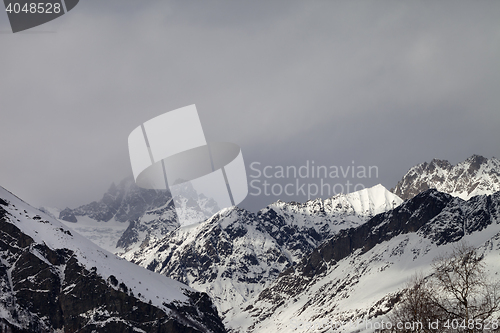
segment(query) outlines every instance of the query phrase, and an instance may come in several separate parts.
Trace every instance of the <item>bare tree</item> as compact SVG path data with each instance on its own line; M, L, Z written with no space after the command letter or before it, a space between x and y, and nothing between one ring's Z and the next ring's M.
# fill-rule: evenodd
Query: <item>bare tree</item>
M499 314L500 310L500 281L492 281L488 279L483 256L479 254L477 250L461 241L453 250L451 254L436 258L432 264L433 272L429 277L415 276L408 284L397 307L393 310L389 318L394 325L390 332L465 332L469 333L482 332L500 332ZM397 325L397 323L413 323L413 325ZM421 327L414 323L422 323Z
M446 314L446 318L456 322L465 323L465 330L462 326L462 331L467 332L482 332L481 325L471 325L495 319L493 317L500 308L500 286L498 281L494 282L489 280L485 270L484 257L478 253L476 249L468 245L462 241L454 250L452 254L448 256L443 256L436 259L433 264L435 285L435 293L432 294L432 302L442 310Z

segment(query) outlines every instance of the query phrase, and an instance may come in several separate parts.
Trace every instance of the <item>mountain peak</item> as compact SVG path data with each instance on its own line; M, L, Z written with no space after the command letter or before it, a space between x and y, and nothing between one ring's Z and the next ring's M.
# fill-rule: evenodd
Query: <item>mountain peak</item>
M472 172L479 170L480 166L488 163L488 159L482 156L478 155L472 155L472 156L466 159L464 163L470 163L469 171Z
M453 167L448 160L443 160L434 158L430 163L430 165L434 165L439 167L443 169L449 169L452 167Z
M313 200L309 200L304 203L276 201L265 208L260 212L266 212L271 209L301 214L319 213L328 216L340 214L344 215L361 216L372 216L396 207L404 201L393 193L389 191L380 183L375 186L346 194L340 193L326 199L317 198Z
M417 194L430 188L435 188L441 191L464 199L468 199L475 195L490 194L500 190L500 161L493 157L490 159L475 154L466 159L465 161L452 165L446 160L433 159L430 163L425 162L411 168L392 191L403 199L409 199L413 197Z
M94 220L101 222L107 222L114 218L117 222L127 222L135 220L141 217L147 211L159 208L165 205L171 198L170 193L165 191L161 191L139 188L131 177L127 177L117 185L113 182L108 190L103 196L101 200L72 209L66 208L58 218L70 222L77 222L79 216L86 216Z
M477 161L481 163L483 163L487 161L488 159L480 155L474 154L473 155L466 159L466 161L472 161L476 162Z

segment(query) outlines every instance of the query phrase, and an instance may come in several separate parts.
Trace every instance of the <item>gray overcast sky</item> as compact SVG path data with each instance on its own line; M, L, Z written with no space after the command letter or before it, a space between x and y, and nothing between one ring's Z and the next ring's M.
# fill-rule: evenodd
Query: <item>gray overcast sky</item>
M0 184L35 206L74 207L99 199L113 181L117 182L132 174L128 154L127 135L141 123L162 113L187 105L196 104L208 141L229 141L241 145L246 165L258 161L262 165L301 165L314 160L316 165L377 165L380 177L361 180L366 187L379 183L392 188L411 166L437 157L456 164L473 154L500 157L500 1L122 1L82 0L71 12L51 22L22 33L11 34L6 12L0 14ZM243 206L250 208L261 207L277 198L262 196L247 198ZM303 197L282 197L286 202Z

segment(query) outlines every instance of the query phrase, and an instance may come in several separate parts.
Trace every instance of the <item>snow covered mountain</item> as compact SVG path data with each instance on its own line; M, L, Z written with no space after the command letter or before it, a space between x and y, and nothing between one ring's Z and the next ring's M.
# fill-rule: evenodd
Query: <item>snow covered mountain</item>
M164 238L134 246L128 251L118 254L124 258L144 267L187 284L197 290L207 292L213 299L219 310L223 313L241 305L268 286L285 269L297 263L322 243L341 230L361 225L374 215L398 206L403 201L382 186L378 186L345 195L340 194L326 200L318 199L309 201L304 204L277 202L254 214L243 209L235 207L222 210L203 223L179 228L167 234Z
M137 186L132 178L126 178L117 185L112 184L101 200L84 205L74 209L67 208L61 211L41 207L43 211L58 217L60 221L94 242L101 247L113 253L128 251L162 238L169 232L180 226L176 215L180 212L185 220L189 216L199 219L204 216L210 217L219 210L215 202L202 195L198 195L194 189L187 187L183 189L182 193L187 196L178 195L172 198L170 192L144 189ZM190 200L195 200L198 205L192 205Z
M439 255L449 251L456 242L463 239L473 246L478 247L485 258L488 273L498 279L500 272L500 192L490 195L476 196L467 201L432 189L421 193L392 210L375 216L365 223L355 228L342 230L302 259L298 265L288 268L266 288L238 308L234 308L225 314L225 320L234 332L334 332L374 332L374 322L380 322L398 301L401 292L409 278L416 273L429 274L432 260Z
M212 296L220 311L226 311L234 305L244 302L249 296L259 292L265 286L267 282L273 279L286 267L290 266L290 260L276 242L262 227L256 215L235 207L221 211L205 222L200 224L182 227L173 231L162 239L120 256L148 269L185 283L198 290L204 290Z
M133 252L165 237L169 231L177 229L180 225L178 218L178 214L182 214L183 221L193 219L197 221L207 219L206 216L210 217L219 211L217 204L213 199L206 198L203 194L199 195L190 185L185 185L184 191L180 191L173 199L169 199L165 205L145 212L140 218L131 221L128 227L123 233L116 243L115 253Z
M112 184L101 200L84 205L74 209L67 208L61 211L48 208L40 208L44 211L47 211L53 215L58 217L60 221L94 242L101 247L111 252L116 252L118 246L126 248L132 236L134 241L143 241L147 238L163 237L169 231L173 230L179 226L177 222L175 209L169 192L143 189L137 186L131 176L121 181L118 185ZM139 220L141 224L148 227L138 231L133 235L127 233L125 238L121 239L126 229L132 224L136 225Z
M421 192L431 188L459 197L465 200L477 195L490 194L500 190L500 161L494 157L488 159L478 155L473 155L464 161L453 166L448 161L434 159L429 163L425 162L411 168L406 174L391 191L403 199L409 199Z
M113 183L100 201L96 201L79 207L75 209L66 208L60 212L59 218L69 222L77 222L79 216L86 216L98 222L107 222L113 219L119 222L128 222L140 218L146 211L164 206L171 198L170 193L166 191L160 191L143 189L137 186L132 177L123 179L117 186Z
M221 210L203 223L182 227L176 222L176 212L171 198L164 193L146 193L129 181L111 188L101 201L82 206L74 210L66 209L59 216L67 225L131 262L186 284L209 295L223 317L225 324L235 332L255 332L275 330L279 332L318 331L318 325L323 325L319 331L331 331L331 323L346 323L350 320L382 320L397 302L406 281L416 272L428 273L433 258L449 250L456 240L464 239L484 252L492 273L500 274L500 192L487 196L500 188L500 161L475 155L454 167L446 161L435 160L412 168L391 193L380 185L345 195L299 203L277 201L255 214L236 207ZM373 331L364 327L343 327L338 332ZM403 203L398 194L410 199ZM430 189L436 188L453 196Z
M357 226L365 222L371 217L379 213L387 211L400 205L404 201L379 184L369 188L347 194L339 194L324 200L320 199L310 200L303 204L294 202L288 203L278 201L261 210L257 214L264 228L277 242L281 246L287 249L294 263L298 262L305 255L309 253L321 243L335 234L340 230Z
M0 186L0 326L3 332L204 332L226 332L215 308L207 295L196 291L178 282L147 270L126 261L104 250L48 215L30 206Z
M60 218L74 216L78 223L64 221L66 225L103 247L134 263L187 284L197 290L207 292L213 299L219 310L223 312L241 304L262 290L286 268L294 264L340 230L357 226L367 221L370 217L398 206L403 201L381 185L344 195L340 194L325 200L319 199L309 201L303 204L293 202L287 203L279 201L263 209L256 214L235 207L223 210L201 224L180 228L176 220L176 213L172 199L140 189L125 179L117 187L113 185L100 201L61 213ZM108 218L107 222L95 220L103 216ZM128 228L123 226L122 220L128 221ZM138 208L133 207L136 202L142 205ZM118 210L128 214L117 214ZM156 200L153 204L146 200Z

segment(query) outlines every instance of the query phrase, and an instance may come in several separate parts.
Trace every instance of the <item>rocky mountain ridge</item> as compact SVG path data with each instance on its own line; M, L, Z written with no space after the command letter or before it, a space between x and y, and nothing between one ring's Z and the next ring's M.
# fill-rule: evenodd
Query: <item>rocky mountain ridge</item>
M0 326L4 332L201 332L226 332L224 327L209 297L175 281L141 268L109 253L42 212L30 206L4 189L0 187Z
M493 157L489 159L478 155L474 155L455 165L451 165L448 161L444 160L433 159L430 163L425 162L415 166L410 169L391 191L400 197L405 200L413 197L419 193L431 188L435 188L439 191L459 197L465 200L477 195L490 194L500 190L500 160Z
M222 210L206 221L197 225L178 228L155 240L149 239L147 243L136 244L127 251L119 253L120 256L141 266L170 277L187 284L195 289L207 292L214 300L219 310L223 313L245 302L250 298L257 294L279 275L284 269L297 263L318 246L341 230L361 225L377 213L399 205L403 201L380 185L371 188L345 195L337 195L328 199L311 200L303 204L278 202L270 205L256 214L234 207Z
M53 210L53 215L57 215L65 224L93 241L98 245L112 252L126 251L135 246L144 246L150 242L163 238L167 233L179 227L178 214L182 214L184 220L188 217L212 216L219 210L214 201L196 193L192 188L187 187L182 190L188 197L179 196L172 198L169 191L143 189L137 186L132 178L126 178L117 185L112 184L101 200L84 205L74 209L67 208L61 211ZM190 204L191 200L195 200L197 205ZM51 214L50 209L40 208Z
M124 178L118 185L112 184L101 200L92 202L74 209L66 208L60 212L59 219L70 222L78 222L78 216L86 216L99 222L107 222L113 219L119 222L127 222L135 220L143 216L146 211L158 208L167 204L171 197L169 192L144 189L137 186L132 178Z
M419 272L427 274L433 259L451 249L456 242L463 240L476 247L485 255L489 274L500 275L500 192L490 195L476 196L467 201L432 189L421 193L392 210L375 216L358 227L342 230L318 247L296 265L287 269L265 289L242 306L226 313L226 320L235 332L258 332L262 329L279 332L312 331L317 330L343 332L374 332L373 325L369 327L365 324L384 320L399 298L399 294L411 276ZM352 328L352 322L362 324Z

